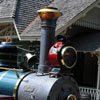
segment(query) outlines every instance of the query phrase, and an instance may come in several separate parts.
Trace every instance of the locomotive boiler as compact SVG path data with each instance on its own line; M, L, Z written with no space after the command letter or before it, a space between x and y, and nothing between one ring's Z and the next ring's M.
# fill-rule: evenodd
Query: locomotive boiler
M70 71L74 66L76 64L77 58L77 53L75 49L75 48L72 47L65 44L63 40L64 39L59 39L54 45L56 23L57 19L62 15L56 8L48 7L46 7L37 11L41 19L41 34L42 32L40 51L40 58L37 72L29 71L25 71L27 70L21 71L21 70L17 65L16 61L17 53L16 47L8 43L1 44L0 48L0 69L2 69L0 72L0 100L79 100L80 96L79 89L77 83L70 75ZM58 68L61 70L55 74L55 72L52 72L53 67L54 68ZM4 70L6 69L7 71ZM67 73L68 71L68 75Z

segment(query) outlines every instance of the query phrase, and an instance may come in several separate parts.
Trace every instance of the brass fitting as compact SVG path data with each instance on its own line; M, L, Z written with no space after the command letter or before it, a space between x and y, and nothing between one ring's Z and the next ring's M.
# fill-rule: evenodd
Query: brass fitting
M42 19L53 19L51 18L56 19L62 15L62 13L58 11L58 9L57 8L49 7L45 7L37 11L39 15L41 18Z

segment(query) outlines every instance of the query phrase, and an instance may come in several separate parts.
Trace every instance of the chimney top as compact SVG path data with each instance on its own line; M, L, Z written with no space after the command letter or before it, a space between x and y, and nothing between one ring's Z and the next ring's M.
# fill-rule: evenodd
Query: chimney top
M51 18L56 19L62 15L61 11L60 13L59 10L57 8L49 7L45 7L37 11L39 15L41 18L42 19L53 19Z

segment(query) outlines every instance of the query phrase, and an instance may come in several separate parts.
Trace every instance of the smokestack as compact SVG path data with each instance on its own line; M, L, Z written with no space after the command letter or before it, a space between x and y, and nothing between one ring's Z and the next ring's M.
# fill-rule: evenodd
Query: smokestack
M37 11L41 19L41 30L42 34L40 35L42 36L41 39L40 54L40 57L38 69L38 73L42 74L44 73L48 73L49 66L48 63L48 53L50 48L54 43L55 32L56 22L59 16L60 17L62 15L61 12L59 12L56 8L48 7L44 7L44 8Z

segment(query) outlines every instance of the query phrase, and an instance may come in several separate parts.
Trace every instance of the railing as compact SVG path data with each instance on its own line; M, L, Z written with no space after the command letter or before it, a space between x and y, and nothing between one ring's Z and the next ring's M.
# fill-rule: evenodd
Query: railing
M80 94L86 94L91 96L91 100L96 100L100 100L100 89L97 94L97 89L90 88L82 87L78 88L80 89ZM98 97L98 99L96 98ZM97 96L97 95L98 95L98 96Z

